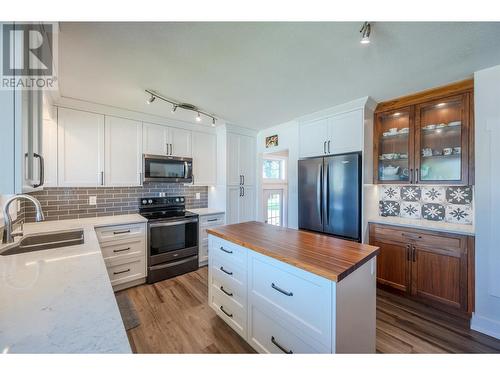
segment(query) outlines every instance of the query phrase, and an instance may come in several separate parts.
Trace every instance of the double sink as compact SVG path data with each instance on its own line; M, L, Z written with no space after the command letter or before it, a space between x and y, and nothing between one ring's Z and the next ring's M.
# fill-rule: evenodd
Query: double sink
M83 229L72 229L70 230L56 231L37 234L29 234L23 237L18 241L8 245L1 249L0 250L0 256L14 255L24 253L57 248L83 244L84 242L84 234Z

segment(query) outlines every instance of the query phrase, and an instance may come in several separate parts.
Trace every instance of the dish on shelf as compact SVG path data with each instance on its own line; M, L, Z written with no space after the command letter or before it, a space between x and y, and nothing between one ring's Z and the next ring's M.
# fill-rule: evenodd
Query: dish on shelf
M459 126L461 125L461 121L453 121L449 123L448 122L448 126L452 127L455 126Z
M407 127L405 128L400 129L398 133L401 134L405 134L409 133L409 128Z
M442 124L438 124L436 127L436 129L441 129L446 127L447 125L444 123L440 123Z
M389 166L382 167L382 176L386 177L395 176L397 175L400 168L401 167L397 166L387 165Z
M435 124L430 124L422 128L425 130L431 130L435 129L437 125Z

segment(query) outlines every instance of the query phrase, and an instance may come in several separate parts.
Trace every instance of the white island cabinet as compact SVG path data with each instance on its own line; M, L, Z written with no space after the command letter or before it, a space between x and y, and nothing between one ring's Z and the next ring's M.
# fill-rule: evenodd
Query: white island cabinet
M239 334L259 353L375 353L376 256L377 248L372 247L369 254L365 251L349 269L343 270L335 277L336 269L327 275L322 275L304 269L309 267L304 257L291 246L289 256L284 257L278 252L273 251L273 238L268 235L274 232L278 241L284 236L289 237L288 244L294 241L294 232L311 237L315 241L320 235L273 227L265 224L252 222L220 227L209 231L209 304L223 320ZM340 260L338 248L343 245L346 253L354 251L351 242L335 239L336 249L331 254L333 261L325 261L326 268ZM242 233L241 240L234 241L226 235L233 229L237 233ZM245 239L245 230L249 227L249 237ZM355 244L355 246L370 248L365 245ZM261 244L270 244L266 249ZM253 236L254 240L247 240Z

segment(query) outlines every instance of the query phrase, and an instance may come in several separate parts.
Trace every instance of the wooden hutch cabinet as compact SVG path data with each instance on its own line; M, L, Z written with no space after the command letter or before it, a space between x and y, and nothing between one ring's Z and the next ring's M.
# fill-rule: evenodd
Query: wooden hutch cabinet
M374 183L403 184L435 184L460 185L473 184L473 80L468 80L378 104L374 117Z

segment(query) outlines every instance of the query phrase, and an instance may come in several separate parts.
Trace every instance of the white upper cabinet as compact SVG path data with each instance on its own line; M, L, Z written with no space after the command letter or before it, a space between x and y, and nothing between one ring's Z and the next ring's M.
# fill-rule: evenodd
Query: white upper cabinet
M145 154L162 155L167 155L167 127L155 124L143 123L143 151Z
M299 152L301 158L336 154L359 151L363 151L363 129L364 125L363 118L363 110L359 109L319 119L304 122L300 124L299 133Z
M45 182L44 186L49 187L56 187L58 183L57 178L57 167L58 147L57 143L58 137L58 130L57 121L50 118L43 118L43 125L42 152L44 159L44 172Z
M142 159L142 123L137 121L110 116L106 116L105 121L105 163L104 178L106 186L137 186L141 185Z
M329 132L328 130L330 145L330 154L335 154L359 151L363 150L363 111L360 109L331 117L329 123Z
M191 144L191 131L154 124L144 123L144 133L143 148L145 154L162 155L182 157L192 157Z
M256 151L255 138L252 137L228 132L227 137L227 185L255 185Z
M191 131L186 130L177 128L168 128L168 137L167 141L170 145L170 155L180 157L192 157L191 144Z
M215 186L217 181L217 151L216 153L217 143L216 136L213 134L198 132L193 132L192 135L193 166L194 184L204 186Z
M104 172L104 115L81 111L63 108L58 108L58 186L96 186L104 184L103 176Z
M256 154L256 142L255 138L247 136L240 136L239 148L240 152L239 163L240 169L240 173L242 176L242 185L255 185Z
M312 157L327 154L328 126L328 118L323 118L325 119L316 120L303 123L300 125L299 134L299 147L300 157Z

